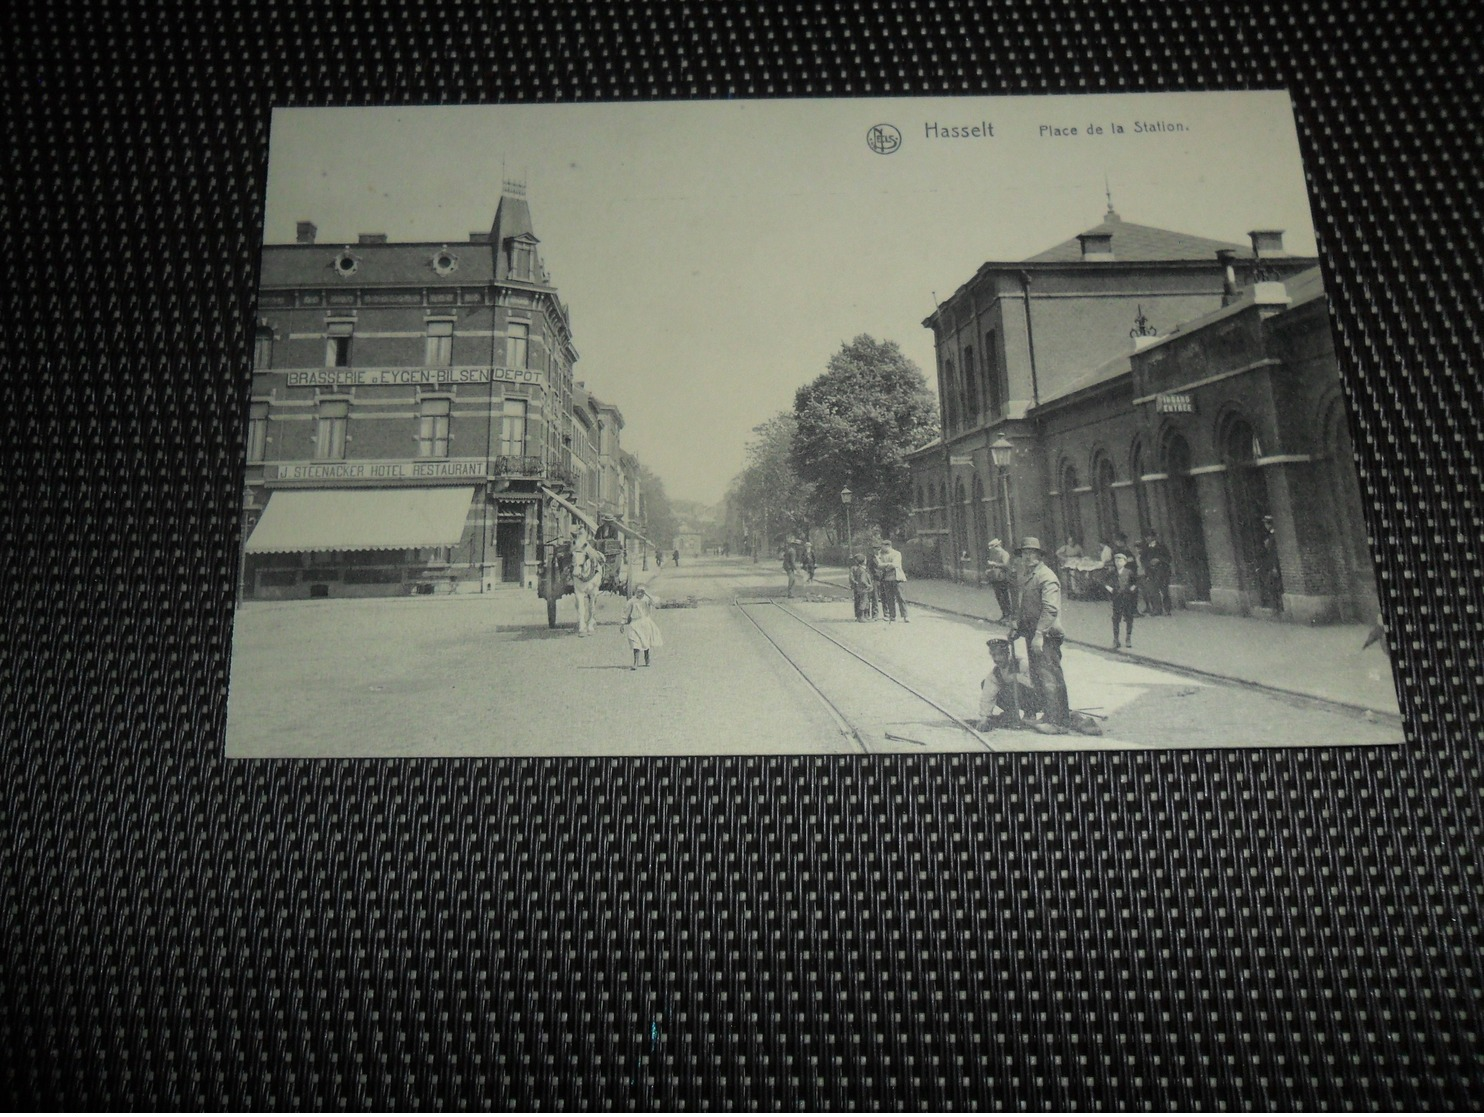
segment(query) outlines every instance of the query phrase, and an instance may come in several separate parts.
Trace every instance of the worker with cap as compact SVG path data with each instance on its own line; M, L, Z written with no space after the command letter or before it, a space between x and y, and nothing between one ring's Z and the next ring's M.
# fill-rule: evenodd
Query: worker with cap
M1028 536L1021 541L1016 553L1018 573L1018 604L1011 636L1027 640L1030 673L1043 711L1041 726L1045 732L1068 732L1070 720L1069 700L1061 662L1061 652L1064 634L1061 624L1061 587L1057 575L1043 562L1043 552L1038 537Z
M993 638L986 642L994 665L981 684L978 729L985 731L1000 728L1023 728L1025 715L1037 714L1041 708L1033 680L1028 673L1024 659L1014 654L1009 639Z
M1000 538L991 538L988 544L986 559L986 576L994 592L1000 613L999 621L1008 621L1012 612L1011 585L1011 556L1003 546Z

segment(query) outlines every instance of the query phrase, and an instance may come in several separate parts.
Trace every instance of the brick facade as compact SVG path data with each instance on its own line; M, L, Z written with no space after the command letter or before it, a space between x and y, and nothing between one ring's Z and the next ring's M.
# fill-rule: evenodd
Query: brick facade
M1089 553L1121 531L1132 540L1154 528L1175 554L1175 598L1194 607L1312 622L1354 619L1375 613L1374 585L1329 324L1315 261L1270 253L1277 234L1253 234L1264 253L1121 222L1112 211L1096 232L1111 250L1087 255L1071 242L1017 264L986 264L923 324L935 333L943 437L909 458L917 504L912 524L919 546L943 556L944 571L971 578L982 569L988 536L1035 535L1051 550L1071 536ZM980 517L954 498L977 485L985 494ZM1002 474L990 461L993 445L1010 446L1011 467Z
M584 499L575 492L573 365L577 358L568 312L541 261L523 189L506 184L491 230L455 244L391 242L383 235L363 235L353 244L318 243L314 226L301 222L298 244L264 246L254 358L244 513L249 552L243 565L243 596L271 598L492 590L503 584L534 585L538 538L560 533L566 513L540 497L543 486L577 500L588 513L599 511L596 491ZM378 552L252 553L251 534L277 493L298 490L430 489L448 484L474 490L463 534L455 545ZM604 458L616 461L621 417L616 418Z

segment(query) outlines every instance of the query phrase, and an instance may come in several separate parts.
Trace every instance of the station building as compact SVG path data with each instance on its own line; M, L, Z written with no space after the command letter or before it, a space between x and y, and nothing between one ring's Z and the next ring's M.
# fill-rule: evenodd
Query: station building
M578 358L569 313L542 261L523 186L506 182L491 227L460 242L390 242L385 234L361 234L353 244L319 244L314 224L300 222L295 243L263 247L247 446L242 594L249 599L492 591L507 586L535 586L539 539L560 537L574 514L597 517L597 476L618 453L617 423L605 458L586 423L602 426L603 412L574 390L573 367Z
M1317 260L1285 253L1280 231L1255 230L1247 247L1125 222L1110 208L1101 224L1026 261L987 263L924 322L935 337L943 436L910 455L914 492L912 529L931 561L962 578L983 570L987 540L1036 535L1050 551L1070 538L1092 554L1100 544L1157 530L1174 555L1174 596L1189 607L1310 622L1347 620L1375 615L1375 589L1340 382ZM1274 553L1279 577L1268 576Z

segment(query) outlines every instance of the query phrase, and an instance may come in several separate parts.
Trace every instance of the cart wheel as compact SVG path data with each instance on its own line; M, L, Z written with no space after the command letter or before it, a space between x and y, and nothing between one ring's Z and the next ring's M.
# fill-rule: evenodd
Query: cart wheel
M554 629L557 623L557 601L551 597L546 600L548 627Z

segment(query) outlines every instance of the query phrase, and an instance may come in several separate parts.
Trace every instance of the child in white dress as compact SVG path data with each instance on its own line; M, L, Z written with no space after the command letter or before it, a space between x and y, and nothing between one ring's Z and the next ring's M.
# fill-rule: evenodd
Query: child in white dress
M645 585L635 585L627 604L622 629L633 652L632 671L638 668L642 651L643 666L649 666L651 649L663 645L663 638L652 614L656 604Z

